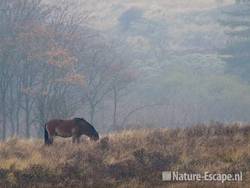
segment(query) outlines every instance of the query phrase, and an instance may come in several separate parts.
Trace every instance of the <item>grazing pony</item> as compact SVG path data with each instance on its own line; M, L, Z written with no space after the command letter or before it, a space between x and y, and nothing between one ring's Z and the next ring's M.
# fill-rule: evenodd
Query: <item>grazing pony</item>
M88 122L85 120L81 118L73 118L75 119L67 120L63 120L57 119L51 120L45 124L44 131L44 139L45 145L51 145L53 142L53 137L55 136L68 137L72 137L72 142L75 143L75 142L79 143L79 142L81 135L85 135L89 137L91 140L95 140L95 141L99 139L99 135L95 128Z

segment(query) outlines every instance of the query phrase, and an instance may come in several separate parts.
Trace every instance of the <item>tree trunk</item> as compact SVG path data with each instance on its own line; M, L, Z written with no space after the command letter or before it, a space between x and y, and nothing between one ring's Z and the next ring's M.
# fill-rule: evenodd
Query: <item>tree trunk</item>
M10 135L11 134L10 136L13 137L15 134L15 124L12 116L10 119L11 131Z
M2 99L2 140L4 141L6 138L6 105L5 96L3 96Z
M10 89L10 110L8 111L9 115L10 124L11 128L11 133L10 133L11 135L9 136L13 137L15 133L15 124L14 119L15 113L17 106L15 104L14 99L15 101L13 94L14 96L13 91L13 82L11 82Z
M25 99L25 121L26 125L25 134L26 138L30 138L30 116L29 101L28 96L26 96Z
M4 114L3 118L2 129L2 140L4 141L6 138L6 118Z
M19 120L19 109L16 113L16 128L15 132L16 136L19 136L19 131L20 127Z
M97 107L93 104L90 104L90 123L93 124L95 113L95 107Z
M113 111L113 127L116 128L117 128L117 91L115 86L113 89L114 94L113 92L114 96L113 100L114 98L113 103L114 101L113 106L114 104L113 108L114 106Z
M18 136L19 136L20 122L20 117L21 103L22 95L23 95L21 91L21 79L19 78L17 78L17 81L16 86L17 84L15 99L16 97L16 108L14 116L15 118L15 135Z
M26 138L30 138L30 130L29 117L29 112L26 112L26 121L25 119L26 123L26 127L25 134Z

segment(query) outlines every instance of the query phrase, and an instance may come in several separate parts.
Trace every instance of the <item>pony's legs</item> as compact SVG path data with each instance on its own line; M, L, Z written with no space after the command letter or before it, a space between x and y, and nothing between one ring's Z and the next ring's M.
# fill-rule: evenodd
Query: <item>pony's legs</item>
M50 136L50 144L53 144L53 140L54 140L53 136Z
M76 140L77 144L81 143L80 142L80 137L77 137Z
M79 143L79 129L77 128L73 128L72 131L72 142L74 143L76 143L74 142Z
M44 137L45 145L51 145L53 142L53 137L51 137L51 134L47 127L46 123L44 129Z
M72 143L80 143L80 137L76 135L73 135L72 138Z
M76 139L76 136L74 134L72 137L72 143L75 143Z
M53 144L53 136L48 130L48 142L49 140L48 144L50 145Z

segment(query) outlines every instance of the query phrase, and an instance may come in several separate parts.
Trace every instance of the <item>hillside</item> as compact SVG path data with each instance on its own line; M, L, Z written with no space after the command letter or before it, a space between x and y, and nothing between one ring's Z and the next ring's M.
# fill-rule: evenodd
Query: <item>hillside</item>
M27 140L11 139L8 141L0 144L0 187L125 187L212 187L246 187L250 182L250 125L244 126L236 125L224 125L217 123L208 126L204 125L195 126L191 128L175 129L149 129L133 130L102 136L101 140L95 143L84 140L80 145L74 145L68 140L56 139L55 144L50 147L44 146L42 140ZM166 170L190 173L201 173L207 171L216 173L237 173L242 171L243 175L243 182L227 183L217 183L197 182L189 183L165 182L161 181L161 172Z

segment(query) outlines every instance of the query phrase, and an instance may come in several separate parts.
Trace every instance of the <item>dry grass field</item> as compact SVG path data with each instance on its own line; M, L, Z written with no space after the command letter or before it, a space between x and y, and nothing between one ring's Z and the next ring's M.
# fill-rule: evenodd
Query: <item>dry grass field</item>
M250 182L250 126L246 125L242 126L238 125L225 125L217 123L211 125L198 125L190 128L170 129L151 129L129 130L104 136L97 142L92 142L85 140L80 144L73 145L70 140L56 139L55 144L49 147L43 145L43 140L32 140L10 139L6 142L0 144L0 187L100 187L104 188L113 187L124 188L131 187L135 188L154 187L170 187L174 188L195 187L247 187ZM161 172L167 170L191 173L201 173L205 171L220 173L234 173L243 172L243 182L227 182L223 183L219 182L163 182L161 179Z

